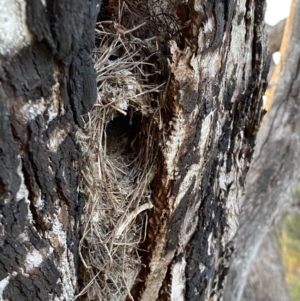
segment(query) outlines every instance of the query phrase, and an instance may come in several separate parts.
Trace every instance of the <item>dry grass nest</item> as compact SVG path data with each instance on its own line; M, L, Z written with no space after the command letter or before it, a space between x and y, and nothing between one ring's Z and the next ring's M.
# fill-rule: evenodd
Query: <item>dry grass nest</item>
M83 230L79 253L85 267L84 288L77 297L90 300L125 300L127 296L132 299L130 290L137 277L141 264L138 252L138 245L144 240L147 222L147 211L152 208L150 185L155 173L155 165L157 136L162 123L160 111L163 107L164 91L166 84L167 60L162 54L164 45L161 41L160 31L168 26L175 30L176 24L172 27L165 21L172 22L164 15L159 16L154 4L151 11L155 19L149 17L149 2L145 1L142 8L133 7L128 1L117 4L116 20L98 22L96 30L97 46L94 51L95 66L97 73L98 99L93 109L87 116L82 116L86 128L78 132L78 139L84 155L85 168L81 171L82 177L81 189L86 203L82 220Z

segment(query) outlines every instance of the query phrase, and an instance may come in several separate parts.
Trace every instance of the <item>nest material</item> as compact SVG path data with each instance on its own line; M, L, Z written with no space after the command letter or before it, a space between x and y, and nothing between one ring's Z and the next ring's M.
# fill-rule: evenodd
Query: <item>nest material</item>
M77 134L84 156L85 167L82 171L81 189L86 203L82 220L83 230L79 253L85 267L84 288L78 296L90 300L121 301L130 296L130 290L136 279L141 263L138 254L138 245L145 238L147 210L152 208L150 185L155 173L155 164L157 136L162 122L160 111L164 106L162 102L165 83L160 80L166 78L167 60L162 55L163 44L159 41L161 30L169 25L169 30L175 31L177 25L164 24L165 20L171 22L165 15L157 13L158 7L146 1L140 3L140 8L124 2L116 6L118 21L103 21L97 24L96 35L99 45L94 51L95 66L97 73L98 99L91 112L83 118L86 127ZM149 6L152 7L153 19L149 18ZM148 33L151 26L152 33Z

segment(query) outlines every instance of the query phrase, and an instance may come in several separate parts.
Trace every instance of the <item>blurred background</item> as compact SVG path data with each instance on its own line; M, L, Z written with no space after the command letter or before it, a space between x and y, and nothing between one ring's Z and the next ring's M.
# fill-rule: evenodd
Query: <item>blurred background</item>
M300 301L300 184L295 192L294 199L292 202L292 206L288 208L287 212L283 214L275 228L275 233L279 246L285 271L285 275L290 295L293 301ZM288 17L290 12L291 0L267 0L267 7L265 19L267 26L269 33L270 43L269 50L275 45L276 40L281 41L282 32L284 27L284 20ZM278 64L280 59L280 51L272 51L277 50L276 47L271 51L275 65ZM276 26L278 27L277 31L274 30ZM272 72L273 68L269 71Z

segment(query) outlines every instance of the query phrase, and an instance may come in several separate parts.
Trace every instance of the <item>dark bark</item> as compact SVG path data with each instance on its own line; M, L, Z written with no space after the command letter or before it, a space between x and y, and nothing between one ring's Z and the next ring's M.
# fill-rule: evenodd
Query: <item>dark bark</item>
M76 281L79 265L78 250L80 218L84 202L78 192L78 171L81 165L81 154L75 138L76 128L81 125L80 116L91 108L96 97L95 73L91 56L94 43L94 28L99 5L98 1L46 1L46 7L39 1L29 0L26 4L21 0L12 8L12 12L23 17L28 22L21 25L31 32L23 40L21 45L9 43L9 37L3 40L5 51L2 51L0 73L1 84L0 89L0 205L1 209L0 262L1 299L8 300L71 300L78 289ZM4 23L2 30L9 30ZM14 15L5 17L14 19ZM15 18L21 24L23 20Z

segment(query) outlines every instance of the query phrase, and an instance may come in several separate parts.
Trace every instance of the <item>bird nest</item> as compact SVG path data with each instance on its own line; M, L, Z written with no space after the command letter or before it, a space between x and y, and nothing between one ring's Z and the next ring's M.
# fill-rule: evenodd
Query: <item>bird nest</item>
M154 3L140 2L140 7L134 6L127 2L118 3L115 9L111 9L110 18L115 18L115 21L103 20L97 23L96 32L97 46L93 53L97 75L98 98L91 112L83 117L84 127L77 135L84 157L84 167L82 171L81 191L85 198L85 206L82 220L83 230L79 253L84 266L83 289L77 298L88 300L124 300L131 297L130 290L135 282L141 266L138 250L139 244L144 240L147 226L147 212L152 208L150 184L155 174L155 161L157 154L158 133L162 127L161 111L164 107L163 101L168 71L167 59L162 54L166 45L160 34L164 28L164 36L173 27L165 21L171 22L164 14L160 17Z

